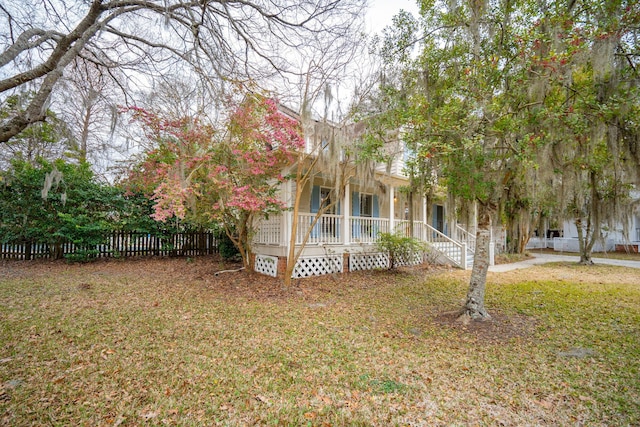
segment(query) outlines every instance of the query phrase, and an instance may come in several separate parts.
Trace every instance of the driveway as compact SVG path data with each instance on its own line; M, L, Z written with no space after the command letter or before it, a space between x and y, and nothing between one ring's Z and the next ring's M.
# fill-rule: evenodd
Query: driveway
M490 272L504 272L519 269L527 268L539 264L555 262L579 262L580 258L579 256L568 255L542 254L537 254L533 253L532 258L526 259L528 260L513 263L496 265L488 267ZM640 269L640 261L634 261L614 259L610 259L593 257L593 262L597 264L604 264L627 267Z

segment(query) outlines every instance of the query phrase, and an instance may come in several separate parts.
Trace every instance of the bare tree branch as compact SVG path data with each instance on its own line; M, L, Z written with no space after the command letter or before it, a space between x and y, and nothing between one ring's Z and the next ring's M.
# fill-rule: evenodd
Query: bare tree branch
M202 78L221 85L228 81L258 81L279 76L282 80L287 75L299 76L302 63L317 52L324 52L326 46L339 45L338 39L355 40L358 19L366 0L303 0L295 4L282 0L265 1L251 0L92 0L90 4L75 0L41 0L41 7L31 6L32 10L19 11L16 5L2 8L6 25L0 25L0 36L12 42L0 48L0 68L3 72L0 82L0 93L10 93L25 87L36 88L35 95L25 110L0 122L0 142L6 142L30 124L42 120L44 108L58 81L74 58L80 57L106 68L135 69L137 75L159 76L168 72L175 72L177 65L181 63L196 71ZM17 28L21 31L18 37L13 36Z

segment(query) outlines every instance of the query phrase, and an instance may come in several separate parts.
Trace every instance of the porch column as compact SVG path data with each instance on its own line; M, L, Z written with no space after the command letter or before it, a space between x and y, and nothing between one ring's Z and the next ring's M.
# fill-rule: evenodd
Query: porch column
M427 214L428 211L427 206L427 198L423 195L421 196L422 204L422 221L423 223L421 240L426 241L427 239L427 227L428 223Z
M293 202L292 195L292 181L288 180L281 184L281 189L284 203L287 208L283 213L282 217L281 226L281 239L280 246L285 247L285 253L288 253L288 249L291 235L291 230L293 222L292 219L293 214L291 210Z
M344 245L350 244L351 236L350 216L351 214L351 199L350 182L346 182L344 190L343 202L342 219L343 220L342 227L342 240Z
M390 189L389 194L390 199L389 200L390 204L389 213L389 233L393 233L394 226L395 208L395 189L392 185L388 188Z

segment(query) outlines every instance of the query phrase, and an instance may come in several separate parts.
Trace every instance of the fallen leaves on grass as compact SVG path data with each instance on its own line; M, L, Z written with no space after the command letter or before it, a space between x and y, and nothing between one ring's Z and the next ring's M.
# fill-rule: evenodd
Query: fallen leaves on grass
M490 319L479 321L472 320L465 323L458 321L459 311L454 311L439 313L433 316L433 321L439 325L460 332L477 340L478 344L489 343L497 343L509 341L515 339L527 339L531 337L535 331L536 327L536 319L531 316L526 316L515 314L507 315L492 309Z
M405 268L396 273L366 272L340 276L338 282L324 276L296 282L292 289L283 289L278 279L238 272L214 276L213 272L227 268L218 259L198 259L189 263L182 259L107 261L81 265L45 262L2 263L12 273L0 279L0 380L0 424L20 426L54 423L62 425L318 425L512 425L639 424L640 412L636 405L640 387L634 374L639 367L640 291L637 287L637 271L577 269L569 266L533 267L526 276L536 279L524 282L521 274L489 274L487 305L493 320L462 326L451 313L462 305L469 273L438 268ZM593 348L593 357L558 357L559 352Z

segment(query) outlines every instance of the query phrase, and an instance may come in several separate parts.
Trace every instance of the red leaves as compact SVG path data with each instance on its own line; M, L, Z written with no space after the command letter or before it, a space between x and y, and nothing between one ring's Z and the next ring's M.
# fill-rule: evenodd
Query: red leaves
M136 171L137 181L151 193L156 203L153 218L159 221L165 221L172 217L184 218L192 214L196 217L195 207L210 218L247 218L238 212L253 213L280 210L284 205L276 196L277 185L283 180L281 171L296 159L298 151L304 147L300 125L293 119L280 112L277 103L272 99L253 95L248 97L232 111L225 132L220 132L196 118L166 118L140 108L134 107L123 110L131 114L132 119L142 124L145 134L158 148L149 152L145 160ZM199 203L202 198L205 203Z

